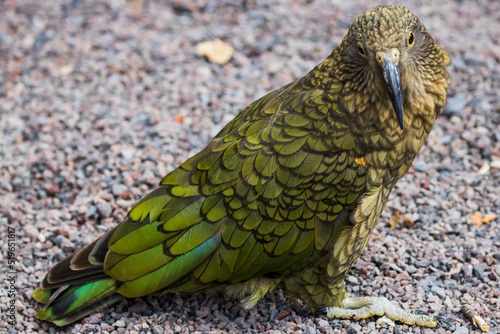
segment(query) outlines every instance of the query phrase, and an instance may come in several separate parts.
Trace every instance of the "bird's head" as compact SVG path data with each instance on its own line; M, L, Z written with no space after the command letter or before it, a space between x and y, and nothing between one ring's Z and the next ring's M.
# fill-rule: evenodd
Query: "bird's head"
M434 43L433 38L417 17L410 12L407 8L398 6L379 6L370 9L362 14L354 21L342 43L339 55L339 65L340 76L352 92L361 92L369 96L376 96L378 100L390 101L399 125L404 130L404 118L406 106L421 103L426 103L439 110L446 102L446 89L449 83L449 77L444 67L451 63L447 53ZM423 101L423 99L433 99L436 101Z

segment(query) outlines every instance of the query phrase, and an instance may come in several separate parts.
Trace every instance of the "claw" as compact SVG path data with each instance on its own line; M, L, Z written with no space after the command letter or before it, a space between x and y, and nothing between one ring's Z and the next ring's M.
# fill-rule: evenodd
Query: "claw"
M327 314L327 307L322 307L324 308L321 308L316 311L316 315L325 314Z
M446 324L447 326L451 326L451 322L444 317L443 316L435 315L433 316L436 321L442 322Z
M277 309L273 309L271 313L269 322L273 321L275 317L278 312L278 311Z
M424 315L428 316L429 314L425 311L418 309L411 312L417 315Z

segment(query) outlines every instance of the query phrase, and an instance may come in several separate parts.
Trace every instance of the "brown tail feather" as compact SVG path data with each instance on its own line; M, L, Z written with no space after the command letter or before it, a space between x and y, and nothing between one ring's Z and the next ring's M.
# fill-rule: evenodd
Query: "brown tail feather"
M88 245L84 248L76 252L71 256L70 265L70 269L75 271L84 270L95 267L96 265L90 262L89 259L89 255L95 246L99 239L97 239Z
M108 243L117 226L84 248L66 257L51 268L41 283L41 288L34 290L33 297L38 301L46 305L36 313L37 318L53 322L59 326L63 326L120 300L122 296L116 292L119 283L104 273L103 265L108 249Z
M71 260L74 254L72 254L59 262L51 268L47 274L42 282L41 288L46 289L51 289L55 287L59 287L64 285L68 285L68 281L74 280L75 278L91 276L92 275L103 272L102 266L100 267L95 267L77 271L72 270L70 267Z
M114 233L121 224L108 231L98 239L95 245L90 253L89 252L88 258L89 262L96 265L103 265L106 255L108 252L108 247L109 241Z
M117 225L116 227L108 231L103 235L87 246L74 254L71 260L70 268L73 270L80 270L85 269L96 266L101 266L104 262L105 257L108 251L108 244L109 240L115 231L118 227Z
M41 289L53 289L68 285L75 285L89 283L109 277L103 271L103 264L105 256L108 251L107 244L113 233L117 229L115 227L93 242L84 248L66 257L51 268L42 282Z

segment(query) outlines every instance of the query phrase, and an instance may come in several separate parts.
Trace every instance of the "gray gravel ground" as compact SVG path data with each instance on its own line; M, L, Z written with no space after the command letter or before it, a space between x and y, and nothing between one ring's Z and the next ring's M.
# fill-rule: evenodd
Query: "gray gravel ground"
M420 17L435 38L452 55L450 99L410 173L399 182L365 252L347 278L348 293L355 296L383 295L409 309L419 309L448 318L453 325L429 329L398 324L394 327L376 325L373 319L354 322L313 315L302 302L285 297L280 289L269 294L248 312L236 301L228 301L216 294L189 296L172 295L127 300L61 329L33 318L39 306L31 296L51 264L90 242L121 220L133 203L155 186L163 176L197 151L246 105L269 91L298 78L322 60L338 45L354 18L364 10L385 1L369 1L362 4L334 0L312 1L143 1L118 0L26 1L5 0L0 2L0 210L2 273L0 332L82 333L245 333L252 332L289 333L479 333L460 311L461 304L471 303L490 325L490 333L496 333L500 322L500 231L498 218L476 230L469 217L475 213L500 215L500 2L491 0L461 1L400 1ZM196 43L219 36L236 50L231 62L219 66L195 55ZM14 297L9 295L8 242L15 242ZM388 220L398 212L410 218L416 225L390 230ZM10 302L15 306L15 325L8 324ZM15 240L8 240L7 226L15 229Z

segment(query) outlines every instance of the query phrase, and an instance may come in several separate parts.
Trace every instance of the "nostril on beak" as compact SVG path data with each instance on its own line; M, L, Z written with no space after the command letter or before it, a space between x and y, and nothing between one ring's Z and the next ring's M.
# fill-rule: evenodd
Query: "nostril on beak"
M382 65L385 63L385 56L383 52L380 51L376 53L376 59L379 64Z
M399 62L399 58L400 54L399 50L395 49L392 49L391 52L391 57L394 63L398 63Z
M393 49L386 53L382 51L377 51L375 57L377 61L381 66L385 66L386 61L391 61L396 64L400 63L399 62L400 53L399 50L394 48L395 49Z

